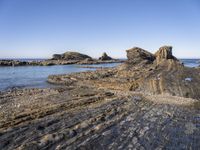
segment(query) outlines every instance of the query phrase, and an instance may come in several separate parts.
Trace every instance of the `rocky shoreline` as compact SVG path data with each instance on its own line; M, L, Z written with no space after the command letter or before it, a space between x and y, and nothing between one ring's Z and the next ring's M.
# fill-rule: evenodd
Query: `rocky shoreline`
M50 59L45 60L41 61L28 61L10 60L0 60L0 67L3 66L45 66L62 65L78 64L82 65L83 64L97 64L114 63L120 63L124 62L124 60L116 59L114 59L109 56L105 53L103 53L103 54L99 59L95 59L91 57L84 54L79 53L75 52L67 52L63 54L54 54L52 58Z
M200 69L196 68L187 68L177 59L172 54L172 47L168 46L163 46L154 54L137 47L127 50L128 61L115 68L108 68L66 75L50 75L47 82L59 85L54 88L48 89L24 89L5 92L0 93L0 149L93 149L192 149L198 149L200 146L199 142L200 138L200 90L199 86L200 82Z

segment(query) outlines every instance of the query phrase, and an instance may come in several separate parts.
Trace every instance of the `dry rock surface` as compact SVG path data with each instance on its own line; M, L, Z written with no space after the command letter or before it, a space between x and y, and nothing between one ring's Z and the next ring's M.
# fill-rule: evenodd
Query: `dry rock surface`
M134 48L127 51L128 61L116 68L97 69L97 71L77 73L66 75L49 76L48 82L58 85L50 89L26 89L3 92L0 95L0 149L58 149L100 149L149 149L199 149L200 145L200 110L199 81L200 73L198 69L184 67L172 54L171 47L165 46L160 48L156 54L152 54L140 48Z

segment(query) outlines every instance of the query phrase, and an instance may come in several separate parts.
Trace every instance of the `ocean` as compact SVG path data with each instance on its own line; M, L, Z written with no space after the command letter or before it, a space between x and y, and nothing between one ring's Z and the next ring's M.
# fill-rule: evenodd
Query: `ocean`
M81 68L81 65L59 65L55 66L30 66L10 67L0 67L0 91L3 91L14 88L43 88L53 86L46 82L49 75L58 74L67 74L76 72L80 72L92 70L95 70L95 68ZM196 67L200 65L200 63L199 59L181 59L185 66L190 67ZM104 64L92 65L90 66L97 67L114 67L120 64L121 63L115 63L111 64ZM25 60L28 61L32 61L25 59L21 59L21 61ZM38 59L33 59L36 60Z
M18 88L43 88L53 86L47 83L47 79L49 75L63 74L67 74L71 73L87 71L91 70L95 70L95 68L81 68L81 65L58 65L54 66L28 66L8 67L0 67L0 91L4 91L9 89ZM91 65L89 66L96 67L114 67L120 64L118 63L114 63L112 64L105 64Z

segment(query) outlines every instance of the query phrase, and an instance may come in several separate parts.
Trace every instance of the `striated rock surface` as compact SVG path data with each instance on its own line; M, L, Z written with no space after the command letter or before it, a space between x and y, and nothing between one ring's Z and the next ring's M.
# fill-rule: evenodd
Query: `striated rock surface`
M70 79L63 75L62 81L67 84L53 89L27 89L0 93L0 150L15 149L23 149L21 150L31 149L35 150L40 149L93 149L97 150L108 149L173 149L199 149L200 132L199 119L200 109L200 103L196 100L171 96L165 96L147 95L124 90L113 90L106 84L102 83L101 88L96 88L97 85L88 84L88 80L93 81L93 83L97 82L99 78L105 79L111 76L115 77L115 75L110 69L101 73L97 71L96 74L85 73L84 81L80 74L72 75ZM117 85L113 85L113 89L117 88L122 89L121 80Z
M175 58L172 54L172 46L162 46L164 47L160 47L159 49L155 54L156 58L159 59L174 59Z
M112 58L111 57L107 55L108 54L104 52L100 58L98 59L101 60L112 60Z
M157 95L157 94L166 95L179 96L183 97L190 98L200 99L200 86L198 86L200 83L200 70L196 68L190 68L186 67L177 59L172 55L172 48L164 46L165 47L161 47L155 55L148 52L140 48L134 48L127 51L127 55L128 59L126 63L123 64L117 68L109 70L110 71L104 70L98 70L94 72L73 74L75 78L78 76L77 80L81 80L81 81L85 80L90 84L95 85L98 87L106 87L111 89L140 92L143 93ZM62 79L58 79L61 81L62 83Z
M162 46L164 47L160 47L159 49L155 54L156 59L157 63L161 63L166 60L171 60L178 61L178 59L177 58L173 56L172 51L172 46Z
M148 63L152 63L155 59L155 56L147 51L138 47L135 47L133 48L125 51L127 52L128 63L133 64L135 64L140 63L144 61Z

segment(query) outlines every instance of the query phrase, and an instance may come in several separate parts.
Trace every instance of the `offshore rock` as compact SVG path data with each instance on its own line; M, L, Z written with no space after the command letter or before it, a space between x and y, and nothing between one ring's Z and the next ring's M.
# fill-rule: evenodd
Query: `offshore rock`
M120 63L124 62L123 60L113 59L108 56L107 55L107 54L102 57L102 59L98 60L99 59L94 59L87 55L76 52L67 52L63 54L54 54L52 58L53 59L49 59L40 61L27 61L9 60L0 60L0 67L3 66L44 66L61 65L79 64L95 64L112 63Z
M23 61L9 60L0 60L0 66L24 66L30 64L27 62Z
M111 57L107 55L108 54L104 52L100 58L98 59L101 60L112 60L112 58Z
M88 58L91 59L91 57L87 55L76 52L67 52L61 55L61 59L66 60L83 60Z
M87 55L76 52L74 52L68 51L70 52L66 52L62 54L54 54L52 58L52 60L68 60L66 61L75 60L83 60L89 58L87 59L91 59L91 57Z

